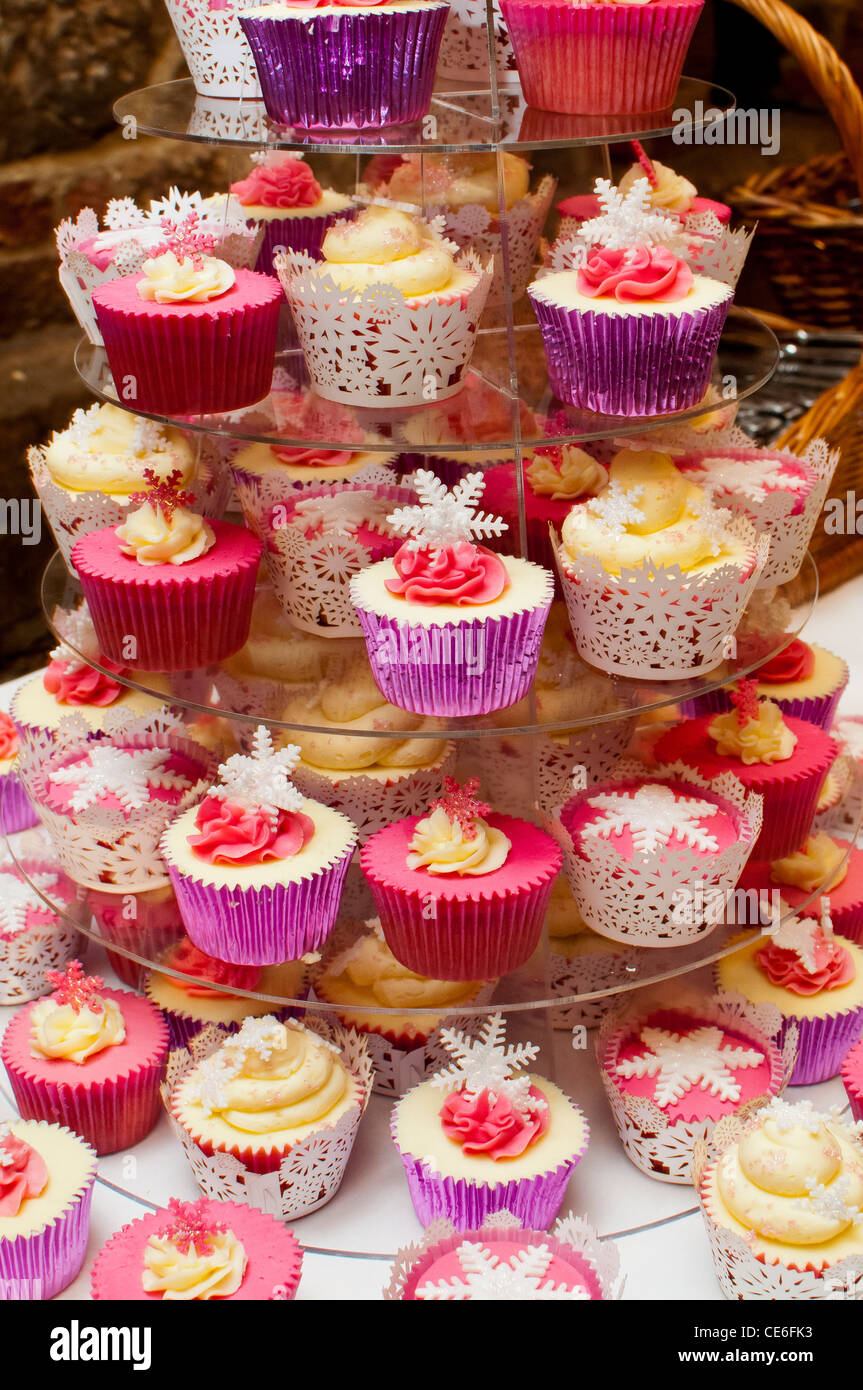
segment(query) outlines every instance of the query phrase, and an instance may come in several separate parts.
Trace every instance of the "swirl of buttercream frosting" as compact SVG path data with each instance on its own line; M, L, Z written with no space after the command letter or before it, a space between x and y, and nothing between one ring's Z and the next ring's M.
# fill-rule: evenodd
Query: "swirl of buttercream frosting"
M573 445L564 445L558 450L537 449L526 470L527 478L532 492L537 496L548 497L554 500L569 500L588 495L595 495L601 491L608 479L607 470L585 451Z
M124 554L132 556L142 565L183 564L199 558L208 552L215 543L215 535L211 527L202 517L182 507L176 507L168 517L161 508L148 502L128 514L124 522L115 529Z
M695 185L666 165L654 160L652 164L656 182L650 185L649 193L650 203L653 208L675 213L682 216L689 212L697 192ZM637 180L645 178L645 169L638 163L634 163L619 180L618 189L621 194L626 194Z
M85 1006L77 1010L70 1004L62 1004L50 997L38 1001L30 1014L30 1050L34 1057L57 1059L82 1064L90 1057L108 1048L123 1043L126 1036L125 1022L120 1007L113 999L103 998L101 1011L97 1011Z
M715 744L719 756L736 756L746 765L759 764L768 765L791 758L797 743L797 737L784 721L780 707L770 700L759 701L758 717L739 721L737 709L718 715L708 725L708 734Z
M461 823L450 819L443 807L436 807L428 816L420 820L415 827L410 843L407 864L410 869L422 868L434 875L451 874L477 876L494 872L505 863L512 843L505 834L479 817L473 819L471 836Z
M136 290L140 299L161 304L207 302L224 294L235 284L236 276L230 265L216 257L204 255L194 260L190 257L179 260L171 250L144 262Z
M363 211L354 221L339 221L327 231L322 247L326 273L341 287L361 290L374 285L389 285L407 297L445 290L453 279L454 266L452 254L431 228L420 219L395 209L372 206Z
M843 849L826 832L820 831L809 836L803 846L795 852L771 863L770 878L775 882L799 888L809 894L819 888L824 892L837 887L844 881L848 870L847 847Z
M159 1293L165 1301L188 1301L227 1297L235 1293L242 1283L247 1263L244 1247L231 1230L211 1234L208 1251L200 1252L193 1242L184 1252L167 1236L150 1236L144 1251L143 1290L148 1293Z

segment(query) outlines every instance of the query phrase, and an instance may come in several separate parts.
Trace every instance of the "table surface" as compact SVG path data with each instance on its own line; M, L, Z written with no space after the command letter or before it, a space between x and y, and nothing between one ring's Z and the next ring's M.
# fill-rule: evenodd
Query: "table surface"
M575 1053L568 1033L553 1033L556 1080L572 1095L588 1116L591 1134L587 1155L574 1171L562 1210L586 1214L602 1235L616 1239L626 1280L623 1298L647 1300L722 1300L692 1188L657 1182L638 1171L624 1155L601 1087L592 1048ZM379 1300L395 1251L419 1237L422 1229L412 1210L400 1162L387 1130L392 1101L373 1095L341 1190L323 1209L293 1224L306 1252L298 1300ZM59 1299L89 1299L89 1273L94 1257L115 1230L174 1196L192 1200L200 1194L176 1138L164 1116L154 1133L132 1151L100 1159L87 1256L81 1275ZM842 656L851 666L851 681L841 703L844 714L863 713L863 629L850 620L858 600L863 604L863 575L821 599L803 635ZM839 1079L815 1087L795 1088L793 1098L811 1098L819 1108L847 1102ZM16 1115L6 1075L0 1071L0 1120ZM101 949L91 946L87 967L112 978ZM15 1010L0 1008L0 1031ZM6 704L12 685L0 688L0 704ZM702 971L690 978L710 983Z

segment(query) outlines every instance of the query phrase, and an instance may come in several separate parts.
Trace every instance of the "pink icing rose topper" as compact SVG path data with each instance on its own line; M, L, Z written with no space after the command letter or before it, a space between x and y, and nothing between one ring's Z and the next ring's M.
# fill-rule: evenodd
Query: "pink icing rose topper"
M322 189L309 165L285 152L281 155L269 156L267 160L256 165L244 179L230 185L230 192L244 206L257 205L282 209L315 206L322 198Z
M626 250L596 247L589 251L577 274L577 287L580 293L591 298L614 298L620 302L652 301L657 302L676 302L687 296L693 286L692 270L666 246L659 245L651 246L641 245Z

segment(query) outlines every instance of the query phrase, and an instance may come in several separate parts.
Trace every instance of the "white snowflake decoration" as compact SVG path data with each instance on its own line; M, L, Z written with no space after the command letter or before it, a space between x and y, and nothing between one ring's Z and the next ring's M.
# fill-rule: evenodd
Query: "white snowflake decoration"
M398 508L387 517L388 522L397 533L408 535L407 545L410 550L430 549L434 554L446 546L500 535L509 528L501 518L476 511L486 485L482 472L470 473L450 490L432 471L419 469L411 477L420 500L418 504Z
M600 216L582 222L576 235L588 246L599 246L612 250L626 250L641 245L680 245L682 227L678 218L659 212L651 206L651 191L647 177L636 179L627 192L623 193L607 179L596 179L594 191L602 210Z
M5 1141L12 1137L10 1126L7 1121L0 1121L0 1166L4 1167L13 1165L14 1160L13 1156L5 1147Z
M85 758L69 766L55 770L50 775L50 781L55 784L72 786L74 790L70 802L72 811L82 811L107 796L115 796L125 811L138 810L149 803L151 788L182 790L191 785L186 777L165 767L172 754L169 748L124 749L98 742L89 749Z
M842 1177L827 1185L813 1179L807 1180L808 1196L795 1202L795 1207L822 1215L829 1219L856 1225L863 1222L863 1213L859 1208L849 1205L850 1178Z
M295 812L301 809L304 798L288 777L301 757L301 749L292 743L275 752L271 733L265 725L259 725L253 735L250 755L235 754L219 767L219 782L213 791L224 793L225 798L239 803L249 809L259 809L266 813L275 826L281 812Z
M718 841L699 822L716 814L717 806L712 802L694 797L677 796L671 788L658 784L648 784L632 792L600 793L588 799L588 805L602 810L606 814L584 826L583 833L607 837L630 830L635 850L644 855L652 854L666 845L674 835L692 848L708 851L718 851Z
M121 198L109 200L103 219L105 226L111 230L123 230L134 227L143 227L148 223L145 214L137 205L132 197L126 196Z
M590 517L600 522L609 533L617 534L630 524L639 524L645 520L645 513L635 504L641 499L644 489L641 484L626 489L616 480L612 480L599 495L588 503L584 513L586 520L588 512Z
M77 444L87 445L98 425L101 406L98 402L87 408L77 408L74 412L69 425L64 433Z
M386 530L388 502L362 490L312 496L296 504L295 510L310 531L352 536L362 527L377 531Z
M770 933L773 943L781 949L792 951L797 957L804 969L809 973L814 973L817 968L815 953L818 925L813 918L802 918L787 912L784 917Z
M29 882L10 873L4 873L0 879L0 932L15 933L24 929L26 922L26 915L29 910L48 911L47 906L36 890L46 894L57 885L57 874L43 873L31 873Z
M91 660L99 660L100 654L98 639L86 603L82 603L77 609L67 612L60 610L55 614L54 621L62 640L49 654L52 660L57 660L81 669L89 666Z
M809 1100L791 1102L780 1097L775 1097L759 1112L758 1121L762 1122L767 1119L771 1120L780 1132L787 1132L799 1127L811 1135L817 1135L824 1126L832 1124L839 1118L841 1111L837 1108L827 1111L818 1111Z
M461 1090L469 1094L478 1094L486 1089L493 1096L506 1096L518 1110L529 1111L545 1108L546 1103L530 1095L529 1077L513 1077L513 1070L526 1067L539 1053L539 1047L531 1043L506 1045L504 1041L506 1025L502 1014L498 1012L486 1019L475 1037L450 1027L441 1029L440 1042L455 1059L454 1063L430 1077L431 1084L437 1088Z
M841 741L843 752L855 760L863 763L863 720L850 718L837 721L832 732Z
M317 1045L339 1055L341 1051L336 1044L294 1020L289 1019L282 1022L272 1015L247 1018L238 1032L230 1037L219 1049L201 1062L189 1089L190 1097L199 1101L206 1115L225 1107L227 1101L226 1085L242 1071L245 1055L252 1051L263 1061L268 1061L282 1041L282 1029L303 1033L312 1038Z
M565 1285L552 1283L548 1271L554 1256L547 1245L530 1245L506 1258L485 1245L465 1240L454 1251L464 1277L420 1284L416 1291L417 1298L424 1301L541 1301L588 1300L590 1296L586 1289L578 1287L569 1290Z
M795 493L807 490L811 484L807 479L785 469L783 462L778 459L736 459L720 457L710 457L699 461L707 475L700 480L701 486L710 491L727 490L742 494L755 501L765 501L772 489Z
M640 1040L650 1051L643 1056L618 1062L616 1070L624 1078L656 1077L654 1100L659 1107L675 1104L689 1090L696 1087L725 1101L738 1102L742 1088L734 1076L734 1071L761 1065L765 1059L762 1051L741 1047L720 1047L725 1035L719 1027L704 1026L684 1035L660 1028L644 1027Z
M140 456L158 452L165 452L168 447L168 441L163 426L158 422L140 417L134 417L134 422L132 442L132 450L135 455Z

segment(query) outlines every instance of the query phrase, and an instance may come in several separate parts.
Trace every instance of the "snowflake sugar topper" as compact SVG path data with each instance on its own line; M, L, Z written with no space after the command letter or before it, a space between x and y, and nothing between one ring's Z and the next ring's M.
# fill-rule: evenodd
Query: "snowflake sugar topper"
M235 754L219 767L219 780L214 789L215 795L222 791L226 799L238 802L249 809L259 809L266 813L274 827L277 823L281 812L298 812L303 805L303 796L291 781L289 775L301 758L301 750L297 745L289 744L275 751L271 731L265 725L259 725L253 735L250 755Z
M172 755L170 748L160 747L136 749L119 748L107 743L93 743L81 760L55 770L49 774L49 783L74 787L69 806L74 811L82 811L108 796L115 796L125 811L138 810L149 803L151 788L182 790L190 786L188 778L164 766Z
M129 195L119 198L109 200L103 218L104 226L111 230L124 230L136 227L143 227L147 225L147 216Z
M841 1119L841 1110L838 1106L826 1111L818 1111L809 1100L791 1102L780 1097L774 1097L763 1109L758 1112L757 1123L770 1119L781 1133L797 1128L816 1136L822 1128L835 1123Z
M600 178L595 181L594 190L602 211L599 216L582 222L575 236L588 246L599 246L612 250L627 250L640 245L650 246L663 243L674 249L685 244L680 220L656 210L651 206L651 191L648 178L637 178L627 192L623 193L607 179Z
M736 684L736 688L730 693L730 700L737 712L737 720L739 725L744 725L748 722L758 720L761 706L757 695L758 683L757 678L751 678L741 678Z
M212 1254L213 1250L213 1238L227 1230L226 1224L212 1220L206 1209L208 1205L206 1197L193 1202L184 1202L172 1197L169 1202L169 1219L156 1233L157 1238L166 1240L182 1254L194 1253L200 1255Z
M832 732L842 745L842 751L852 758L857 761L863 761L863 721L848 718L838 721L834 726Z
M79 666L89 665L89 659L101 660L98 639L85 601L72 611L55 610L54 624L61 638L60 644L49 652L51 659Z
M850 1178L846 1176L836 1179L828 1185L818 1182L814 1178L807 1180L808 1196L795 1202L794 1206L799 1209L816 1213L830 1219L843 1221L849 1225L856 1225L863 1222L863 1211L858 1207L850 1205L848 1200L850 1193Z
M216 236L202 230L198 213L194 211L178 222L167 216L162 217L160 224L166 239L154 249L152 255L156 256L171 252L179 263L190 260L195 270L202 269L204 257L212 256L216 246Z
M455 1059L452 1064L429 1078L432 1085L440 1089L456 1089L473 1095L487 1090L492 1096L506 1096L515 1108L526 1112L545 1108L546 1102L530 1095L530 1081L528 1076L513 1077L513 1071L525 1067L535 1059L540 1047L531 1043L506 1045L504 1041L506 1026L502 1013L496 1012L483 1022L477 1037L470 1036L459 1030L448 1028L441 1029L440 1042Z
M645 519L645 514L636 504L642 497L644 489L640 484L625 489L617 479L610 481L600 494L587 503L584 513L578 512L577 516L589 517L600 522L609 533L617 534L628 525L642 523Z
M700 460L700 464L706 471L706 475L701 481L701 486L708 490L728 490L742 494L754 501L764 501L773 489L794 493L806 490L811 486L807 478L786 470L786 466L781 459L738 459L716 456Z
M132 493L130 497L130 503L136 506L148 505L155 511L160 511L165 520L170 520L176 510L191 507L196 499L192 494L182 489L182 472L178 469L173 470L163 479L154 469L148 468L142 472L147 485L146 489Z
M104 987L104 978L97 976L85 976L80 960L72 960L68 965L65 972L54 970L47 970L45 976L46 981L52 988L52 998L57 1005L69 1005L76 1014L85 1008L95 1013L104 1012L104 1003L100 992Z
M132 452L137 456L167 451L169 444L164 427L160 422L136 416L133 420Z
M86 408L77 408L74 412L65 433L74 443L81 445L87 445L99 424L102 407L101 403L96 403Z
M718 555L728 540L728 527L733 518L731 510L717 506L710 495L706 494L702 499L695 500L691 505L692 514L697 518L701 534L710 541L712 554Z
M245 1054L252 1051L263 1061L268 1061L274 1051L283 1045L283 1030L302 1033L312 1038L317 1045L340 1056L340 1050L336 1045L292 1018L281 1021L272 1015L247 1018L238 1032L228 1037L220 1048L202 1061L196 1071L190 1087L190 1097L199 1100L206 1115L225 1107L227 1103L226 1085L242 1071Z
M553 1284L548 1272L554 1257L547 1244L529 1245L507 1257L480 1243L465 1240L453 1252L463 1276L453 1275L447 1280L421 1283L416 1290L416 1297L424 1301L539 1301L588 1300L590 1296L584 1287L567 1288L564 1284Z
M469 473L450 490L431 471L420 469L413 474L413 483L420 500L418 504L398 508L386 518L396 532L408 535L407 548L413 550L430 549L434 555L447 546L501 535L509 528L501 518L476 511L486 485L482 472Z
M718 851L718 841L699 822L718 813L716 803L694 797L679 796L670 788L658 783L645 785L634 791L599 793L589 798L587 804L602 810L605 814L583 827L582 833L607 837L630 830L635 850L644 855L651 854L664 847L674 835L692 848L708 851Z
M0 932L15 933L24 929L28 910L45 911L49 910L44 901L36 890L46 893L57 885L58 880L56 872L31 873L29 882L13 873L5 873L0 876Z
M13 1138L8 1121L0 1121L0 1167L11 1166L15 1161L14 1157L5 1147L6 1141Z
M787 914L769 934L772 942L781 949L793 952L797 957L806 972L814 974L818 968L816 952L817 946L823 941L829 941L833 934L833 927L829 912L829 899L821 898L820 903L821 913L820 922L810 917L799 917L791 913Z
M475 795L479 787L479 778L473 776L462 785L450 775L444 778L444 796L430 802L430 811L439 808L443 810L451 824L460 826L465 840L475 839L477 834L476 821L488 815L490 810L489 805L478 800Z
M384 499L362 490L340 492L336 494L321 494L303 500L297 503L294 510L302 519L309 531L352 536L362 527L383 532L385 528L389 503Z
M681 1099L687 1091L696 1087L725 1101L736 1102L740 1099L741 1087L734 1075L735 1070L742 1070L761 1065L765 1060L764 1052L753 1048L721 1046L725 1035L720 1027L703 1026L685 1035L661 1028L646 1027L641 1031L640 1042L650 1050L645 1055L617 1062L616 1069L619 1075L625 1078L656 1077L654 1100L659 1107L672 1105Z

